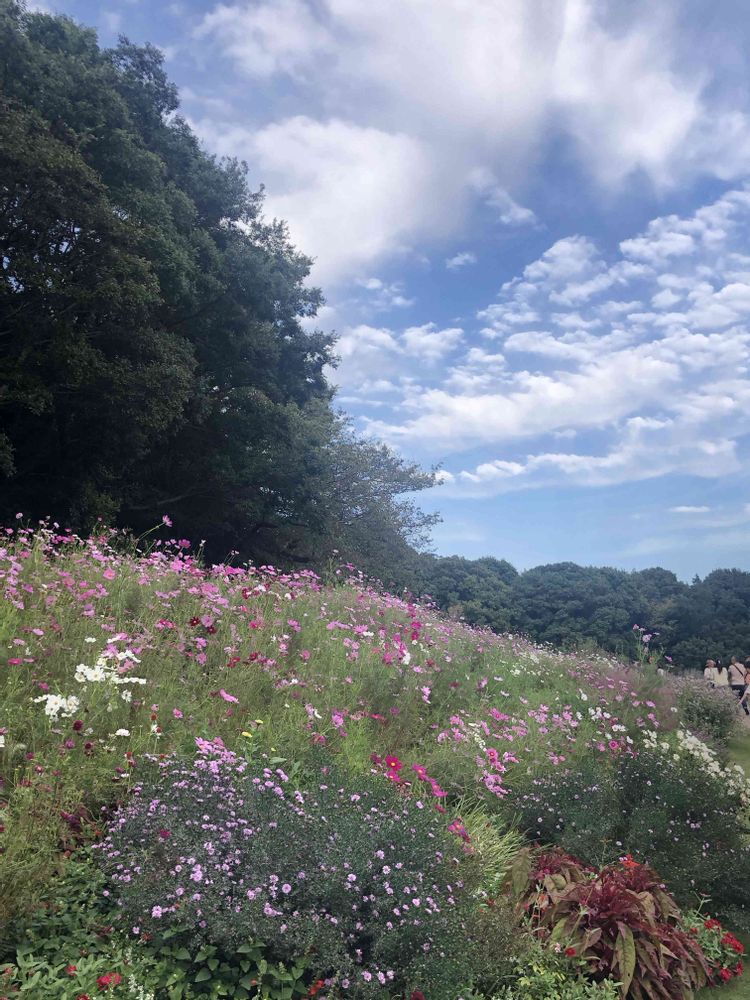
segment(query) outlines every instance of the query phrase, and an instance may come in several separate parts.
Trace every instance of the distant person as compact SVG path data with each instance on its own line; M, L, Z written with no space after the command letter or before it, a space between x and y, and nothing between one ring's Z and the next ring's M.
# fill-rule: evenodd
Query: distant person
M712 687L716 687L716 662L709 658L706 662L703 673L704 678Z
M747 667L733 655L728 670L729 681L732 690L737 696L746 715L750 715L750 708L748 707L746 695L749 681Z
M729 674L727 670L718 658L715 662L715 679L714 683L716 688L729 688L730 685Z

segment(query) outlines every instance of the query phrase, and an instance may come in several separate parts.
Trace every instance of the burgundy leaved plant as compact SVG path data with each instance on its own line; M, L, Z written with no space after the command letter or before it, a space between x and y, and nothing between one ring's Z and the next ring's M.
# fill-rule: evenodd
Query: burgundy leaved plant
M561 850L543 853L522 852L513 871L513 885L534 932L543 942L581 960L593 980L610 978L619 982L622 997L634 1000L682 1000L707 983L709 972L708 962L697 940L682 929L682 913L655 871L628 856L598 871L587 868Z

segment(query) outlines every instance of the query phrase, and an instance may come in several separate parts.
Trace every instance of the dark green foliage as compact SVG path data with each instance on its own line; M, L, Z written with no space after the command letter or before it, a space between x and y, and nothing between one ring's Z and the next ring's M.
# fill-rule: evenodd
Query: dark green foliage
M6 967L0 979L0 988L20 989L22 995L32 997L53 996L59 1000L74 1000L89 991L90 995L101 992L96 981L102 976L116 974L122 977L121 989L133 996L136 986L170 1000L223 997L245 1000L253 995L275 1000L288 1000L308 994L310 975L303 960L286 966L269 960L261 944L243 943L231 955L171 932L149 938L115 930L118 906L114 897L107 895L106 879L99 866L91 860L89 851L81 850L72 858L52 890L23 925L23 933L16 933L16 939L0 956Z
M328 763L314 775L309 791L294 793L282 769L252 768L217 741L213 745L199 740L200 754L195 763L169 759L144 764L144 783L114 818L102 847L102 862L122 903L118 924L159 936L170 930L230 953L248 940L263 940L273 961L292 963L302 956L315 977L335 979L353 997L376 997L421 988L436 1000L453 1000L457 986L468 985L473 959L469 920L477 905L470 892L479 877L475 861L462 858L461 840L449 833L443 815L401 795L379 777L361 776L355 781Z
M485 625L498 632L517 631L560 648L575 649L594 644L630 659L636 659L637 636L633 637L633 625L641 625L654 636L650 649L670 657L678 668L701 668L708 657L728 661L732 654L743 658L750 654L750 573L734 570L718 570L688 585L679 581L673 572L658 568L630 572L608 567L584 567L570 562L540 566L519 574L505 559L420 556L402 564L398 583L432 597L440 607L466 619L470 624Z
M731 790L727 781L723 800L717 801L717 783L706 762L684 753L676 754L658 747L643 748L634 756L585 755L571 767L530 778L527 784L517 783L505 806L520 813L523 827L535 841L554 844L591 865L610 864L627 852L655 867L682 905L694 905L701 894L711 898L711 909L742 929L750 926L750 886L747 879L727 877L727 872L747 872L750 858L746 827L737 793Z
M735 694L728 689L712 689L706 685L702 678L685 677L680 679L678 704L683 725L692 733L707 741L717 748L725 750L729 742L738 730L740 717Z

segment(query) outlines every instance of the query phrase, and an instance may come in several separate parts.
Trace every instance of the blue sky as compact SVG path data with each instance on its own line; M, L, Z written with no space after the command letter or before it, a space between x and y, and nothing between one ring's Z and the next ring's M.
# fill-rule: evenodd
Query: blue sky
M169 74L181 88L183 113L211 151L247 160L252 184L266 184L268 214L287 219L296 244L317 259L313 277L328 299L317 323L340 337L339 402L362 432L376 435L424 465L440 464L442 485L419 499L444 517L434 534L437 552L505 557L521 568L562 559L632 568L661 564L687 579L721 565L750 569L750 358L750 138L748 18L739 1L708 6L697 0L633 0L627 4L573 0L199 0L157 3L140 0L47 0L30 6L66 13L98 29L105 45L120 33L163 47Z

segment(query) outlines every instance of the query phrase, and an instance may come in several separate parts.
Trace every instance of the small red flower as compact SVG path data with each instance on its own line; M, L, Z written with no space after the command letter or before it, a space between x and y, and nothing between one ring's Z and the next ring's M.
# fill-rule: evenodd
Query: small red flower
M84 724L82 720L76 719L72 725L73 731L80 732L83 728Z
M728 968L722 968L719 972L721 978L725 983L731 979L732 974Z
M169 839L172 835L170 831L166 829L159 829L159 837L164 840Z
M427 1000L421 990L413 990L410 996L410 1000Z
M569 957L573 957L577 954L576 949L575 947L567 947L565 950L565 955Z
M77 971L77 967L71 964L67 966L65 971L67 975L72 977L76 976Z
M118 972L113 972L101 976L97 978L97 986L102 991L110 989L111 987L119 985L122 981L122 977Z

